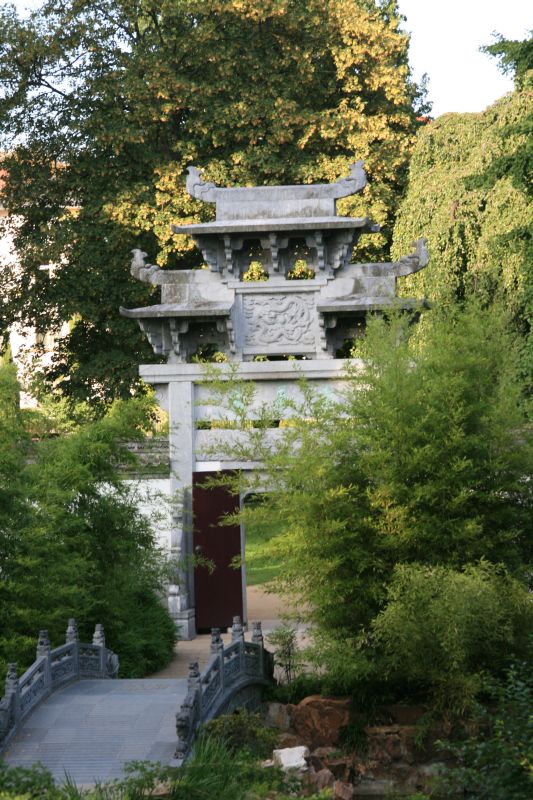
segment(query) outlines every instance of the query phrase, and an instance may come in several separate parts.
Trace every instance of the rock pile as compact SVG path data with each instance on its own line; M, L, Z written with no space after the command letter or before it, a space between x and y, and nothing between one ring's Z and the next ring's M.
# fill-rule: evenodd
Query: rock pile
M300 773L315 792L329 787L337 800L350 800L360 798L382 797L393 791L399 794L408 794L428 789L432 778L446 766L443 754L436 751L433 742L448 732L435 728L429 733L423 746L418 740L416 723L424 713L424 708L397 706L381 707L373 725L364 725L360 719L360 742L348 746L342 743L347 727L358 721L348 698L314 696L306 697L297 705L270 703L265 707L265 721L280 731L279 746L274 762L286 769L296 768L292 764L298 760Z

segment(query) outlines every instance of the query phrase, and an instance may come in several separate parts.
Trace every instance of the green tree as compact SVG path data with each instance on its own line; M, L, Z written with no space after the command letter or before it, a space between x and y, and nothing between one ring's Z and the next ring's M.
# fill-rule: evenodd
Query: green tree
M171 658L175 636L174 625L161 602L165 563L158 550L150 521L138 511L134 493L121 477L119 467L131 457L122 442L140 438L147 423L147 401L135 400L115 404L105 417L65 436L33 442L28 451L24 415L18 408L15 377L11 366L0 367L1 409L8 408L9 415L1 413L0 460L2 467L2 491L12 504L2 506L1 528L2 542L1 581L2 636L0 640L0 665L16 658L24 667L33 661L37 628L47 628L54 644L62 642L67 618L77 617L82 638L87 641L96 622L104 623L109 646L121 656L121 676L141 676L162 666ZM18 467L10 472L15 457ZM5 454L15 454L9 463Z
M340 212L368 215L383 225L383 234L362 241L360 255L366 260L386 250L416 128L416 88L410 81L407 60L408 35L402 31L396 2L389 0L126 0L50 0L26 20L19 20L10 4L0 7L0 143L9 153L2 164L8 173L2 201L16 219L15 244L21 267L5 280L3 316L10 325L15 319L43 330L71 319L71 332L59 345L45 379L67 396L107 401L114 396L127 396L136 378L136 364L154 358L134 324L118 316L118 306L150 303L150 289L133 280L128 271L129 249L139 246L162 266L198 267L202 260L189 238L171 233L170 222L205 220L212 211L187 195L184 186L185 167L191 163L206 167L206 177L223 185L304 182L336 179L355 158L364 158L371 182L361 197L344 200ZM51 277L39 267L49 263L59 265Z
M406 279L403 290L411 295L425 296L439 306L453 304L475 293L483 303L500 302L511 310L511 323L522 337L522 372L529 382L533 373L533 348L531 340L531 325L533 314L533 285L531 263L533 256L531 229L533 220L531 198L533 179L532 165L533 117L531 106L533 38L522 42L500 40L483 49L491 55L500 57L503 71L514 73L517 89L480 113L444 115L420 131L411 161L407 193L400 206L395 227L393 250L398 256L416 236L424 235L428 240L431 260L427 269Z
M28 522L29 508L22 478L29 442L22 419L19 403L19 389L15 368L5 357L0 360L0 630L4 631L8 629L9 614L8 609L13 590L10 567L20 551L20 530Z
M245 508L244 519L280 534L271 541L281 566L275 588L295 598L315 629L322 662L349 681L351 671L375 669L365 654L373 653L371 624L388 603L388 590L397 565L444 566L459 573L482 560L500 565L523 586L530 579L533 496L529 473L532 455L531 440L520 399L516 349L504 313L474 305L454 314L428 312L418 328L410 328L405 318L371 319L359 362L351 368L343 398L337 403L304 387L307 397L301 407L291 405L292 416L282 439L274 449L270 436L260 445L270 418L279 420L279 410L266 410L260 426L248 431L250 446L237 454L239 459L264 459L266 472L245 486L250 490L269 485L268 501Z

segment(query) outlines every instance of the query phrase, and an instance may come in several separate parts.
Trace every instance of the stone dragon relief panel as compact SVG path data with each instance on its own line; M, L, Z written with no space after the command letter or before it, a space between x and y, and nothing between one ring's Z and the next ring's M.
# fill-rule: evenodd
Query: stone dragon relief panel
M252 348L273 349L302 347L306 349L314 349L315 343L314 323L315 311L315 299L313 295L291 293L286 295L272 294L244 295L243 300L243 308L245 324L244 348Z

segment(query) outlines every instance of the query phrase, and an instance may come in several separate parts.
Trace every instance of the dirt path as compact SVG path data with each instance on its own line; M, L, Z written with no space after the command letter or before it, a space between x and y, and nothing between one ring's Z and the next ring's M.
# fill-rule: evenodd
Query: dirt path
M187 678L189 661L198 661L201 670L210 659L210 646L211 638L209 634L203 634L190 641L181 641L176 645L174 658L170 664L162 670L149 676L150 679ZM279 596L267 593L262 586L252 586L247 588L247 600L249 627L251 628L251 622L259 620L263 623L263 631L266 635L280 624L282 614L292 610ZM231 632L221 635L225 643L229 643L231 639Z

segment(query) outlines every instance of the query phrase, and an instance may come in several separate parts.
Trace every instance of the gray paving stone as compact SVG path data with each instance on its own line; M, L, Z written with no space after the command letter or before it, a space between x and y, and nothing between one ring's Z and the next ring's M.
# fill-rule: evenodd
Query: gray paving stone
M88 680L69 685L48 698L26 721L4 756L6 763L15 766L28 766L40 761L50 770L56 781L64 782L66 773L79 785L118 779L124 776L123 767L126 762L136 760L156 760L167 764L173 757L176 745L174 716L186 694L186 681L181 678L154 681L132 680Z

